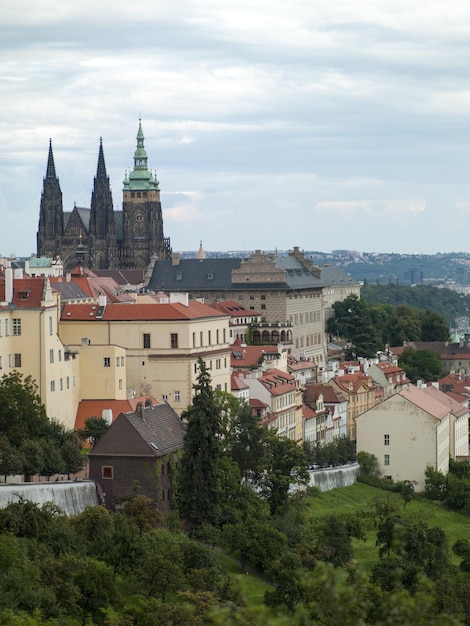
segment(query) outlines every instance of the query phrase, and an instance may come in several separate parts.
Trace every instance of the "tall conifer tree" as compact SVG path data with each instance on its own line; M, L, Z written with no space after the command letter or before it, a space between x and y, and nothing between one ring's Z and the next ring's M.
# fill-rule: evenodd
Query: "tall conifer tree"
M199 374L195 386L195 394L192 405L182 414L182 418L187 422L187 428L178 478L178 497L180 514L182 518L188 521L193 530L205 524L218 525L220 506L219 500L220 496L219 463L222 450L221 445L221 421L220 408L214 399L210 376L203 360L198 359Z

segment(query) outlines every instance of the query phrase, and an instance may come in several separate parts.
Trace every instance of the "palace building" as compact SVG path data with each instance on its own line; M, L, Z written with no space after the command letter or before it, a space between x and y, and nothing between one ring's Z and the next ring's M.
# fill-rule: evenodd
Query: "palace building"
M100 138L97 170L93 185L90 208L74 207L72 211L64 211L61 190L55 167L52 144L50 140L46 174L43 181L37 239L37 257L60 257L63 261L65 269L69 269L80 263L94 270L107 269L145 269L153 256L163 260L171 256L170 240L164 236L159 182L148 168L142 125L139 121L133 171L126 175L123 184L123 196L122 211L114 210L110 182L106 170L103 146Z

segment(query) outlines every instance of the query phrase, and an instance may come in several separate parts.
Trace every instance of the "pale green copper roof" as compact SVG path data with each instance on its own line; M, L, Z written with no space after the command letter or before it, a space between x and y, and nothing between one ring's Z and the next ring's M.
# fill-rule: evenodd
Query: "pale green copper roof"
M49 257L31 257L29 261L29 266L32 268L51 267L52 265L52 261L53 259Z
M126 173L123 183L125 191L136 191L159 190L159 182L156 177L149 171L147 163L148 157L144 145L144 136L141 124L141 120L139 120L139 126L137 136L137 147L134 154L134 170L129 174Z

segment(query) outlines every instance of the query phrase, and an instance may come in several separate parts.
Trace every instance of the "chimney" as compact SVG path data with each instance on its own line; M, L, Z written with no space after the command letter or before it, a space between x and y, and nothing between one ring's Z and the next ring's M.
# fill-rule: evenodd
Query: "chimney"
M145 421L145 411L143 402L139 402L137 405L136 410L137 415L143 420L141 421Z
M12 268L5 268L5 300L8 304L12 304L13 294L13 272Z

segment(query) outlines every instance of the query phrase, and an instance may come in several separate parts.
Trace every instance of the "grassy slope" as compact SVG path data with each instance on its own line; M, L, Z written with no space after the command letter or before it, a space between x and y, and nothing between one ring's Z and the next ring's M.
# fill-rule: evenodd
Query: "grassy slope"
M470 534L470 517L449 511L431 502L420 499L415 499L404 508L402 498L398 495L358 483L350 487L335 489L329 492L322 493L315 497L307 499L308 508L313 520L317 517L342 512L357 513L366 520L374 506L375 501L389 498L397 503L399 507L399 512L426 523L430 526L439 526L447 533L449 544L449 553L454 560L451 547L456 540L462 537L467 538ZM248 605L253 608L263 606L263 599L265 591L271 587L266 581L251 572L247 573L241 570L237 559L230 555L218 553L217 557L226 572L233 574L240 583L243 595ZM354 558L366 572L370 572L371 568L379 561L378 552L375 544L376 536L376 530L372 527L367 530L367 541L353 540Z
M444 531L448 538L450 557L455 560L450 548L458 538L468 538L470 531L470 517L450 511L432 502L419 498L414 500L404 508L402 498L397 494L384 491L362 484L358 483L350 487L341 488L321 494L317 497L309 499L309 510L313 518L325 515L342 512L358 513L362 516L366 516L373 507L375 500L388 498L398 503L400 513L424 522L430 526L440 526ZM375 545L376 533L375 528L368 528L366 542L353 540L354 557L366 571L370 571L371 567L378 562L378 553ZM457 563L458 559L453 562Z

